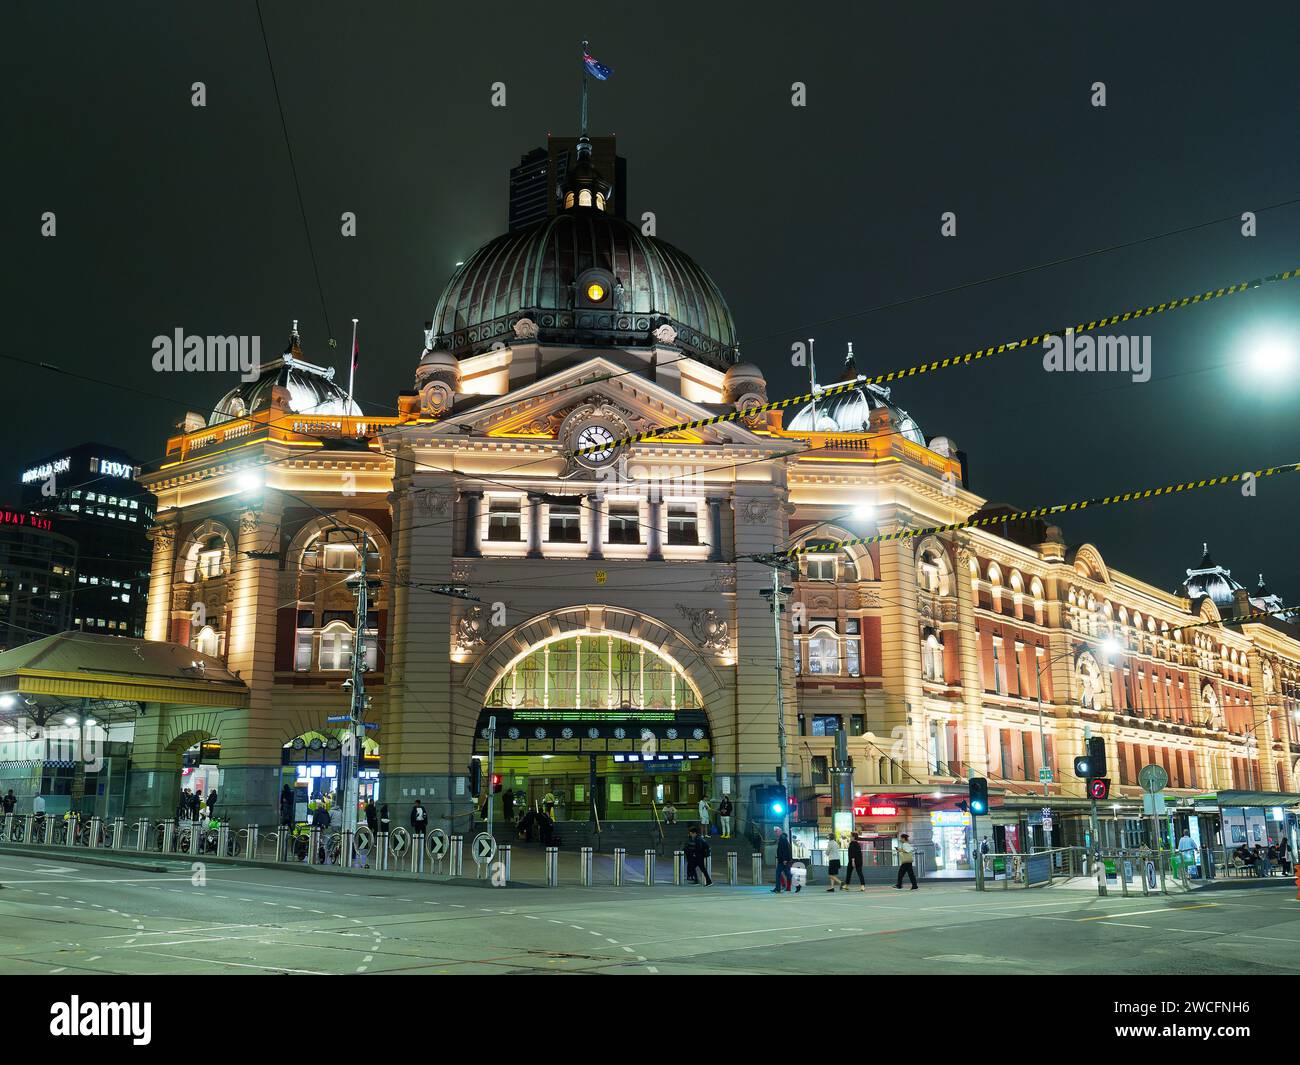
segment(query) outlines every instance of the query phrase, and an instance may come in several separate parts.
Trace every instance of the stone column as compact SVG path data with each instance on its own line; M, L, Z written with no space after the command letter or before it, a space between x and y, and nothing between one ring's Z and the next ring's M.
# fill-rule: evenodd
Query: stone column
M657 490L652 487L647 509L647 526L648 560L663 560L661 530L662 500Z
M275 825L277 818L282 737L273 716L273 688L279 590L279 559L248 556L248 552L265 552L279 540L282 501L279 494L267 488L260 506L248 509L239 517L237 548L233 562L227 665L250 689L248 712L223 717L218 736L222 745L220 803L228 817L237 824Z
M481 521L480 514L483 492L479 490L466 490L461 493L466 502L465 555L474 558L481 557Z
M1269 717L1275 718L1279 713L1285 716L1285 711L1272 705L1277 702L1276 692L1266 692L1264 688L1261 655L1253 649L1248 655L1249 680L1251 691L1251 717L1252 733L1247 736L1247 751L1249 756L1250 746L1250 735L1256 737L1254 749L1258 758L1255 779L1262 791L1281 791L1275 764L1279 756L1274 750L1273 739L1273 725ZM1280 678L1280 671L1274 670L1273 688L1277 688ZM1281 731L1285 743L1286 731L1284 718ZM1280 756L1285 760L1289 760L1289 743L1288 754Z
M154 641L167 641L170 637L170 622L177 527L175 520L160 521L147 534L153 545L145 629L145 638Z
M542 501L540 495L528 494L527 499L528 521L528 542L527 558L542 558L541 541L541 513Z
M588 548L587 559L598 560L603 559L604 513L602 498L600 492L591 492L587 494L587 503L589 527Z
M925 720L923 715L920 661L920 638L914 538L883 541L878 545L882 599L895 605L881 615L881 640L884 698L879 717L871 722L871 731L892 737L899 728L903 737L903 780L927 779ZM907 515L881 515L879 525L883 534L907 527Z
M708 562L719 562L723 560L721 509L723 500L715 497L707 499L708 513L708 539L709 547Z

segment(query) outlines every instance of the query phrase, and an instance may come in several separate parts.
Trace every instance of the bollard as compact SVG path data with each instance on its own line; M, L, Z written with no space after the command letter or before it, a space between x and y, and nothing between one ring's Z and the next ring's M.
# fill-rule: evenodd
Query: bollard
M217 856L226 857L230 856L230 829L228 823L223 822L218 828L216 848L217 848Z
M3 813L0 817L0 841L9 842L11 834L10 829L10 825L11 815Z
M546 862L546 875L548 887L558 887L558 847L550 846L545 848Z
M738 885L738 857L736 851L729 851L727 854L728 884L732 886Z
M125 847L125 818L121 816L114 818L113 829L112 849L117 850L123 850Z
M625 848L618 848L616 847L613 852L613 865L612 882L613 886L622 886L623 880L624 863L626 852Z
M651 888L655 882L655 870L657 855L655 850L647 848L644 852L644 885Z
M164 819L163 824L162 843L161 848L163 853L169 853L175 849L175 835L176 827L174 819Z
M448 852L449 866L448 876L453 877L463 877L463 836L459 835L450 836Z
M1165 853L1163 850L1158 852L1158 862L1160 889L1160 894L1167 894L1169 893L1166 881L1166 862Z
M255 824L247 827L247 837L245 849L245 857L249 860L256 860L257 856L259 833L259 826Z
M502 886L507 885L511 877L511 845L502 845L498 850L497 860L500 865L502 876Z
M341 868L351 868L355 860L355 838L352 830L344 828L341 835L339 862Z
M89 838L87 842L88 848L93 849L98 849L102 824L101 818L97 815L91 817L89 824Z
M137 822L137 842L136 847L137 851L144 851L148 849L149 841L150 823L148 818L140 818Z
M189 852L191 856L197 856L202 852L203 846L203 832L199 821L196 820L191 823L190 832L190 843Z
M751 881L753 885L757 886L763 883L763 865L762 854L759 852L753 852L751 862Z
M278 862L283 862L288 860L290 851L289 844L289 827L284 824L277 826L276 835L276 847L275 860Z
M418 875L423 873L425 869L425 833L417 833L412 836L410 852L410 871Z
M581 847L579 854L579 881L582 886L593 886L593 847Z
M22 840L29 844L33 842L33 827L34 815L26 813L23 817Z
M71 847L76 844L76 827L78 822L70 818L64 818L65 831L64 840L64 846Z
M377 868L381 871L387 871L389 867L389 857L390 853L389 844L389 833L385 831L378 832L376 848L377 854Z
M685 883L684 870L684 852L680 849L672 851L673 865L673 884L676 886L681 886Z
M1099 897L1107 897L1107 892L1106 873L1104 861L1098 853L1094 858Z
M314 865L320 864L321 829L317 826L310 826L308 837L308 847L307 864Z
M1129 880L1124 860L1122 856L1116 859L1118 877L1123 897L1128 897L1130 893L1129 888Z

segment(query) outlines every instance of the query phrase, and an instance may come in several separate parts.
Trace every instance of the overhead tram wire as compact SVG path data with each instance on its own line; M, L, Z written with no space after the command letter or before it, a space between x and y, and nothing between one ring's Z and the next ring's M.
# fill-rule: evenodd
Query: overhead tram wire
M570 451L574 457L586 455L610 446L617 447L630 445L671 433L702 428L750 417L756 414L823 399L866 385L881 384L965 365L1008 352L1033 347L1051 337L1061 337L1070 331L1076 334L1157 315L1233 295L1268 284L1279 283L1300 277L1300 269L1289 270L1174 299L1142 308L1138 308L1017 340L1006 341L959 355L948 356L870 377L863 375L854 380L841 382L809 393L753 406L741 411L678 423L635 434L616 440L610 445L595 445Z
M316 285L328 336L330 348L335 348L336 344L331 327L316 254L289 133L262 11L261 0L255 0L258 22L266 54L269 71L298 203L300 210Z

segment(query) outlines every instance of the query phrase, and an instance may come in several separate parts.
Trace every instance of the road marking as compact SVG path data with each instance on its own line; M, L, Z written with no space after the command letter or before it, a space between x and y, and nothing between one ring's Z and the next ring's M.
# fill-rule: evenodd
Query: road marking
M1079 922L1095 921L1156 913L1164 913L1212 907L1219 905L1216 903L1205 903L1174 907L1164 907L1142 911L1132 911L1127 913L1098 915L1076 919Z
M282 966L266 966L215 959L210 959L184 955L174 955L160 952L146 951L141 951L141 953L191 962L202 962L206 964L256 969L266 971L304 975L329 975L327 972L303 969L294 969Z
M1113 921L1102 921L1101 924L1125 928L1132 928L1149 929L1153 926L1133 923L1124 923Z

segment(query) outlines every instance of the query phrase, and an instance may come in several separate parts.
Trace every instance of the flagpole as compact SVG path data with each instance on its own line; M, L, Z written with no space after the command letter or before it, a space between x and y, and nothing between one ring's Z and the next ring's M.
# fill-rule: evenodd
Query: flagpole
M587 138L588 116L588 91L586 58L589 42L584 39L582 46L581 66L582 74L581 109L580 134L580 140Z
M350 402L355 402L353 399L353 388L356 360L356 345L357 327L358 319L353 317L352 321L353 325L352 342L350 349L350 364L348 397Z

